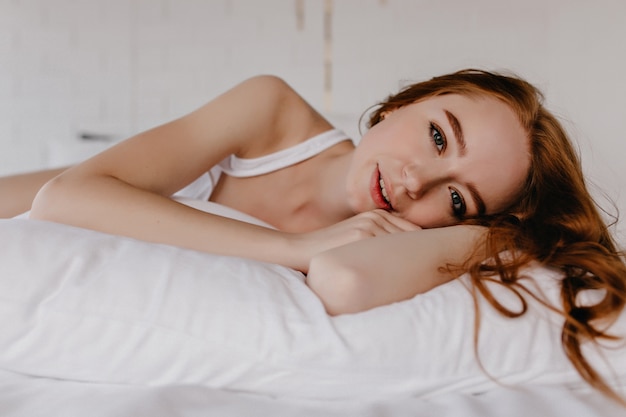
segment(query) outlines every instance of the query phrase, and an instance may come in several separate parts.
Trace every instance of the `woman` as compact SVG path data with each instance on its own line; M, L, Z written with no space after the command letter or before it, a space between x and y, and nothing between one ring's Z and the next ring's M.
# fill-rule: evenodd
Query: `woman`
M275 77L263 76L247 80L189 115L136 136L59 175L42 189L33 203L31 216L148 240L167 243L218 254L248 257L284 265L307 272L312 258L323 251L369 236L450 225L462 219L503 211L520 193L529 166L528 138L511 107L486 94L476 98L450 94L387 110L381 117L386 119L368 131L356 148L346 136L338 132L285 83ZM249 214L274 226L276 230L258 227L197 211L171 200L170 196L217 165L229 175L221 175L208 199ZM460 227L450 240L472 240L479 231ZM353 305L346 298L343 306L329 307L335 313L366 307ZM467 245L458 245L459 255L440 260L446 262L466 257ZM414 294L421 283L410 279L403 291ZM281 169L266 168L276 161Z
M410 86L385 100L371 116L368 130L356 148L281 80L265 76L246 81L191 114L134 137L57 176L43 187L34 200L30 216L219 254L241 256L282 264L308 273L307 281L331 314L361 311L385 303L406 299L469 271L474 283L474 296L480 293L505 315L516 316L492 297L484 283L499 274L503 284L518 292L525 290L518 279L518 269L533 260L562 270L563 345L573 364L587 381L613 397L618 398L585 360L580 349L582 342L607 337L602 326L624 308L626 289L626 268L584 184L580 163L559 122L542 106L540 94L533 86L517 78L473 70L464 70ZM256 226L194 210L171 199L171 195L210 170L215 184L197 195L257 217L276 229ZM587 289L605 289L606 295L597 305L577 306L577 294Z

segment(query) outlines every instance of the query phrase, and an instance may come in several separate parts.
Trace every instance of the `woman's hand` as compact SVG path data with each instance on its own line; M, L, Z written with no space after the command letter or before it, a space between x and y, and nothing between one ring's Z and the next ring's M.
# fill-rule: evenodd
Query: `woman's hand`
M422 230L419 226L381 209L364 212L328 227L297 235L293 235L294 248L301 254L301 260L296 268L307 273L311 259L321 252L361 240L401 232Z

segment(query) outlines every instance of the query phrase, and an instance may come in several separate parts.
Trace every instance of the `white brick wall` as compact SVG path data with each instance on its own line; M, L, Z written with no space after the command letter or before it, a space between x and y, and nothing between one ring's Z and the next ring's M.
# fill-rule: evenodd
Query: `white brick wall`
M469 66L493 69L510 69L538 84L546 92L547 104L565 118L566 124L579 141L588 175L626 211L626 168L622 161L626 148L626 82L622 81L626 68L626 3L621 0L471 0L418 1L414 0L0 0L0 175L69 162L101 149L107 143L81 143L75 136L82 131L106 133L121 138L186 113L243 79L258 73L273 73L284 77L313 104L357 137L356 118L369 106L405 82ZM324 10L332 2L332 44L325 43ZM324 53L331 52L331 73L325 73ZM324 93L326 75L332 82L332 95Z
M0 0L0 175L68 162L101 149L103 145L79 143L77 134L84 131L108 134L121 138L184 114L247 77L260 73L275 73L295 84L312 101L322 102L322 2L302 1L304 21L302 29L297 27L296 0L72 0Z

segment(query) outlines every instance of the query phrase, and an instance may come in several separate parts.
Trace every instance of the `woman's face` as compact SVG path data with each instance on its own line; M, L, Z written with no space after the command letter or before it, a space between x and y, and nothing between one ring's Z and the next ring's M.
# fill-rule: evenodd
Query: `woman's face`
M530 165L529 142L527 135L513 111L503 102L488 96L469 97L452 94L426 99L394 110L365 134L356 149L348 172L347 187L348 203L356 213L379 208L386 209L424 228L451 225L466 217L496 213L506 208L520 191Z

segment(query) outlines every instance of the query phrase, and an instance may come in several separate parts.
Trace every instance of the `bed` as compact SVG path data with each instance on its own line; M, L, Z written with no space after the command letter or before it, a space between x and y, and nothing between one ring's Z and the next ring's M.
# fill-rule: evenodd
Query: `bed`
M330 317L306 285L302 273L275 265L232 257L211 255L166 245L155 244L54 223L19 218L0 220L0 327L0 413L3 417L32 416L257 416L261 415L284 416L503 416L624 416L626 410L586 385L566 359L559 342L561 318L529 299L529 312L519 319L505 319L482 301L478 345L474 345L474 307L466 276L408 300L357 314ZM626 346L621 341L597 347L585 344L584 353L616 390L626 395ZM558 299L558 272L533 264L525 272L549 303ZM209 202L181 201L194 207L253 222L257 220ZM519 300L500 287L493 287L499 299L514 307ZM626 314L612 324L612 333L626 336Z

